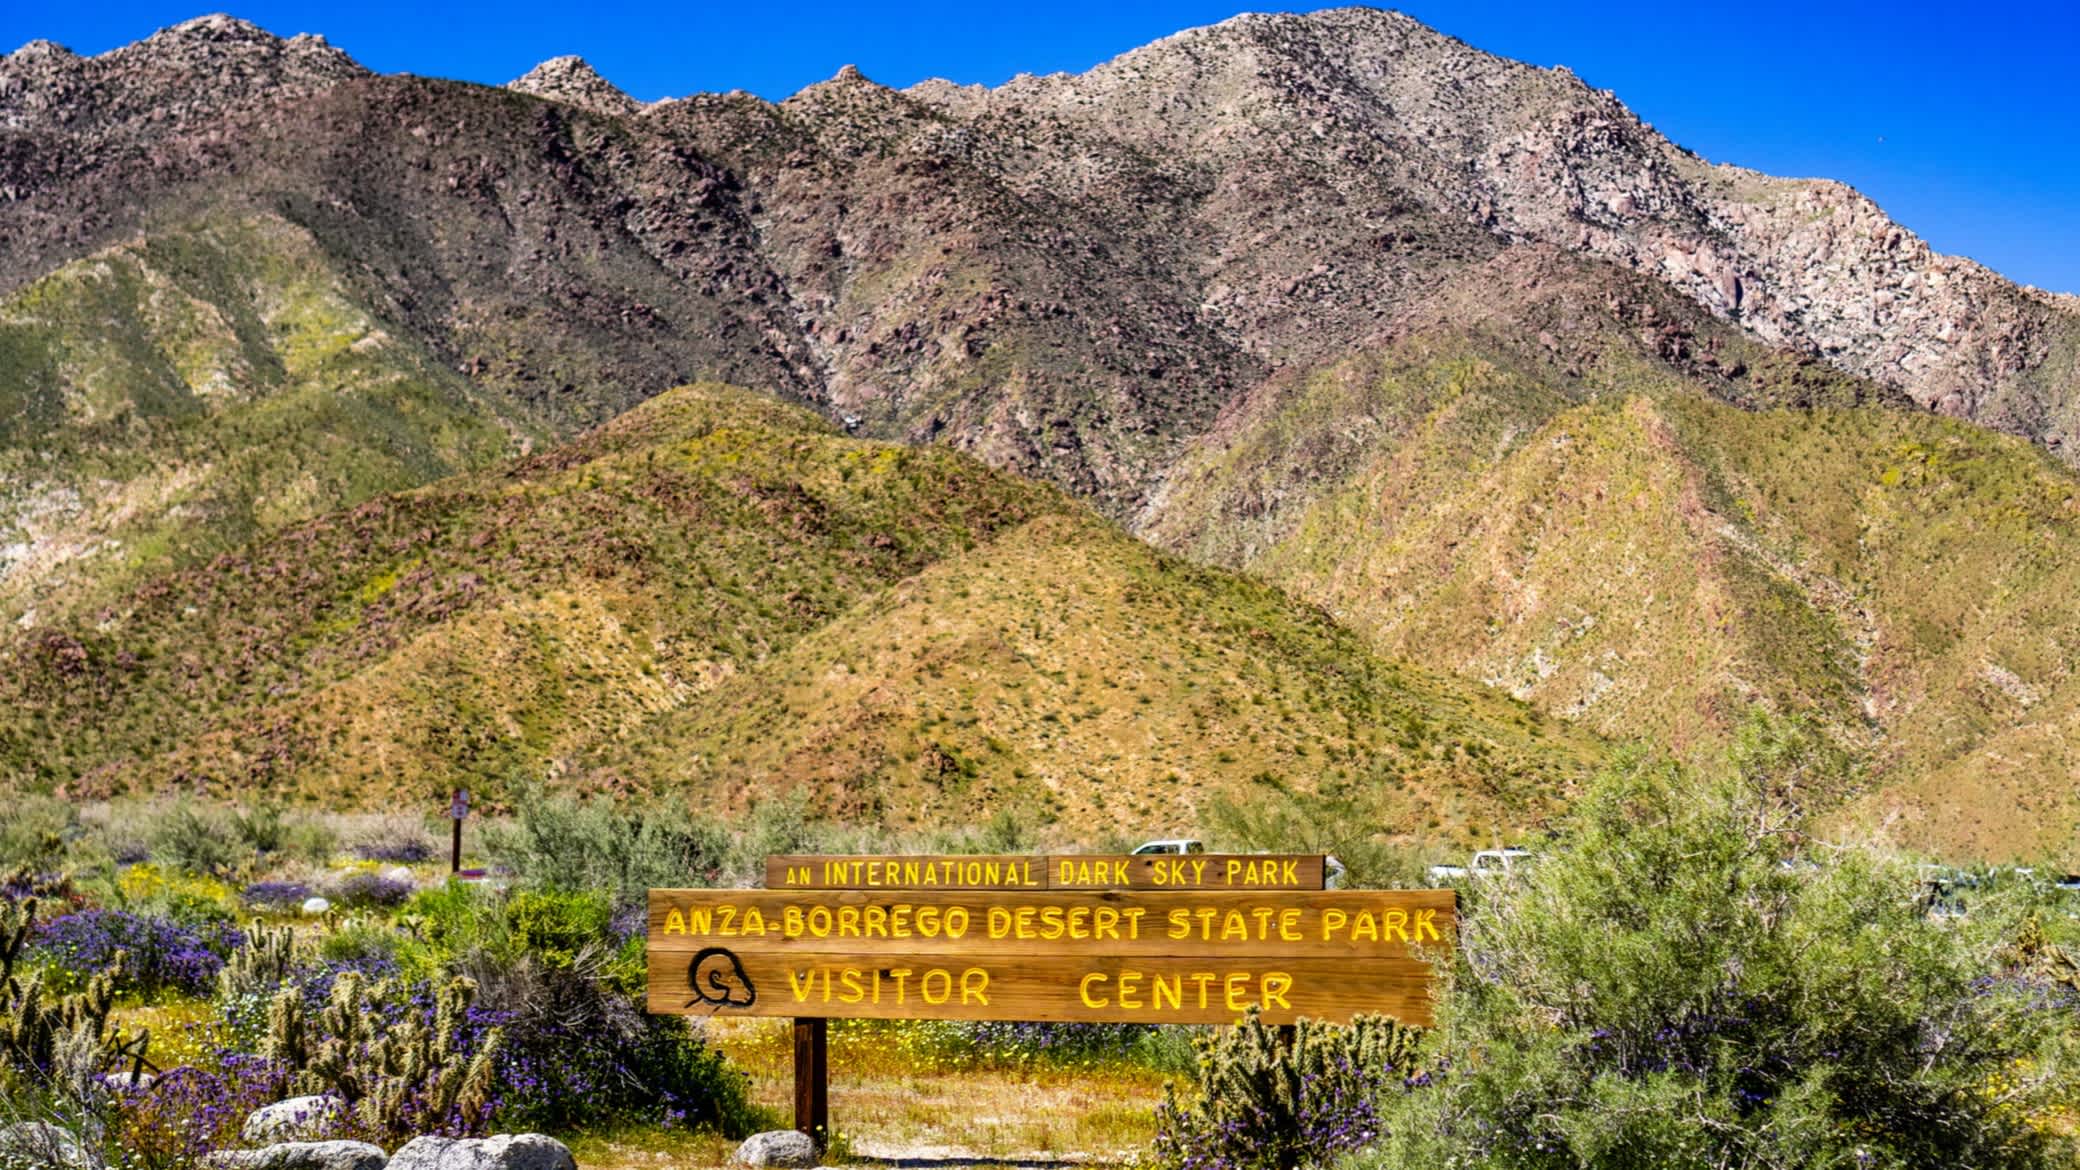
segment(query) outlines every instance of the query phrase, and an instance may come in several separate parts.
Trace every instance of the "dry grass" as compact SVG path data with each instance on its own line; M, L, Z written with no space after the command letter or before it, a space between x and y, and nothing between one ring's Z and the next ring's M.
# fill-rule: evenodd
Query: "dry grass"
M924 1028L834 1028L830 1080L831 1117L836 1135L832 1160L858 1162L923 1159L984 1163L1047 1161L1122 1163L1147 1148L1153 1135L1155 1106L1162 1100L1164 1076L1147 1068L1123 1064L1013 1068L967 1065L934 1049ZM710 1038L750 1077L752 1099L784 1122L792 1113L791 1024L784 1019L711 1024ZM645 1166L644 1154L602 1150L602 1167ZM679 1156L693 1160L702 1153L690 1144Z

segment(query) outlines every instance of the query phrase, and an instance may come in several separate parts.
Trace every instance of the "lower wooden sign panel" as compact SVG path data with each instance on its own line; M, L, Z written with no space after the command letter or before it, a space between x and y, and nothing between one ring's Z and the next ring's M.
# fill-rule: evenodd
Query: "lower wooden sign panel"
M1233 1024L1252 1005L1267 1023L1285 1023L1303 1017L1341 1023L1360 1013L1386 1014L1418 1027L1432 1024L1429 965L1415 958L1340 959L1258 956L1224 958L1089 956L962 957L942 954L748 953L713 946L695 953L652 952L648 973L648 1008L651 1012L699 1015Z

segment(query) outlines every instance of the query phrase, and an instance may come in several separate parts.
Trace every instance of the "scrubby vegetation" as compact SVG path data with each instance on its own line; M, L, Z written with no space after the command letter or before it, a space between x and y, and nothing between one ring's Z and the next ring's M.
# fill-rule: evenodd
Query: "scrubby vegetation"
M1197 1029L1053 1024L845 1023L833 1030L833 1064L912 1096L931 1077L1019 1082L1088 1110L1078 1133L1143 1145L1150 1163L1173 1170L1277 1170L1342 1161L1367 1167L2071 1167L2080 1126L2080 910L2035 874L1992 870L1934 893L1912 858L1815 835L1807 806L1852 784L1861 764L1807 723L1753 716L1733 733L1729 750L1705 765L1633 751L1603 772L1539 844L1536 864L1463 887L1459 946L1441 960L1438 1026L1418 1034L1378 1019L1347 1027ZM1060 848L1057 832L1006 813L975 829L894 834L821 818L799 797L771 800L730 821L688 810L530 792L514 815L471 830L472 858L491 880L448 882L441 870L363 859L356 843L426 841L429 825L400 817L323 817L214 806L86 809L30 801L7 845L4 1030L7 1108L151 1157L131 1165L178 1170L237 1142L246 1113L296 1092L338 1100L332 1131L393 1143L409 1133L541 1129L594 1149L689 1149L668 1134L730 1135L773 1123L751 1086L785 1082L785 1031L711 1033L641 1009L643 892L654 885L751 883L770 852ZM1290 791L1268 784L1214 809L1206 832L1215 848L1328 849L1348 858L1352 884L1411 884L1427 858L1372 825L1356 793ZM286 848L297 835L345 843L323 858ZM1165 1105L1152 1092L1162 1077L1182 1078ZM1044 1086L1102 1085L1110 1099ZM140 821L162 827L137 846Z
M1539 864L1463 890L1460 945L1445 963L1438 1027L1390 1061L1322 1060L1313 1042L1283 1045L1266 1029L1237 1029L1202 1053L1199 1095L1170 1107L1156 1151L1174 1167L1284 1166L1325 1161L1345 1149L1355 1170L1392 1167L1666 1168L1671 1167L2071 1167L2080 1153L2080 969L2073 964L2080 909L2035 875L2008 873L1972 885L1968 908L1931 899L1915 865L1876 849L1816 840L1801 806L1846 764L1803 727L1765 719L1745 723L1728 757L1705 769L1634 755L1601 776Z
M155 574L102 615L49 615L0 639L0 789L106 798L202 788L266 803L224 834L223 812L176 804L120 845L219 872L234 858L195 850L309 854L343 845L363 859L417 865L437 849L418 826L371 821L327 842L292 813L312 803L426 801L466 786L489 808L518 806L532 777L554 776L556 790L632 800L671 797L742 816L748 792L801 792L812 811L885 832L982 822L1005 808L1071 836L1168 832L1214 800L1261 784L1364 790L1371 814L1398 832L1468 842L1477 827L1536 820L1604 753L1603 744L1475 685L1382 660L1323 614L1252 580L1158 554L1063 495L943 448L911 448L849 439L809 413L736 388L701 384L666 393L563 447L296 524L201 567Z

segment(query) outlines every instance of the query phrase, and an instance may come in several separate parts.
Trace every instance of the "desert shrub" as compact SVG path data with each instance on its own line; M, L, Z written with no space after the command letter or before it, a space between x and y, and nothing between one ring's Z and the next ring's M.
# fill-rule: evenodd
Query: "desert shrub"
M219 876L229 873L240 860L243 852L237 826L223 810L184 801L168 808L151 838L151 855L162 864L191 874Z
M1828 770L1765 734L1742 746L1721 776L1702 778L1635 756L1603 777L1580 804L1564 846L1522 876L1469 890L1440 1013L1433 1087L1397 1099L1385 1118L1390 1133L1366 1165L1566 1168L2070 1166L2072 1138L2044 1122L2071 1086L2076 1008L2015 954L2022 923L1998 897L1981 900L1967 920L1934 921L1919 907L1913 871L1860 848L1813 848L1802 835L1801 798L1826 787Z
M1412 888L1426 885L1426 859L1420 850L1383 841L1380 834L1395 828L1350 795L1309 793L1290 790L1279 784L1261 784L1252 795L1240 798L1219 797L1209 804L1204 818L1214 847L1242 852L1317 853L1333 855L1346 867L1345 888Z
M1285 1032L1262 1024L1253 1010L1237 1027L1211 1030L1199 1037L1195 1092L1181 1099L1172 1084L1159 1111L1154 1161L1175 1170L1290 1170L1295 1167L1324 1165L1344 1152L1364 1146L1379 1135L1379 1093L1399 1093L1399 1080L1416 1053L1417 1033L1383 1017L1359 1017L1346 1027L1305 1020Z
M367 871L354 871L341 876L329 883L326 890L327 897L337 905L354 909L401 907L411 898L417 887L413 882Z
M615 910L605 894L591 891L521 890L512 893L503 908L509 945L551 967L572 968L584 955L610 952L617 948L609 933Z
M161 917L108 909L92 908L61 916L39 925L31 937L30 952L53 965L52 980L64 986L77 986L95 972L117 968L117 955L123 955L119 988L150 993L168 989L198 994L210 989L227 955L244 941L241 931L223 924L196 926Z
M279 806L267 802L233 811L229 814L231 826L238 840L250 851L257 854L270 854L280 852L286 841L289 823Z
M769 796L752 807L731 855L731 867L739 874L754 880L762 879L765 859L771 855L819 852L830 833L829 827L811 818L808 794L804 789Z
M749 1112L742 1080L681 1016L650 1016L635 999L615 988L603 968L604 959L597 951L580 953L575 963L556 967L531 954L498 958L482 952L463 960L456 968L479 985L478 1007L484 1019L500 1026L507 1039L498 1066L499 1127L561 1129L602 1122L636 1121L689 1126L714 1124L731 1133L746 1129Z
M421 820L404 816L390 816L381 818L361 829L350 842L350 852L361 860L413 864L430 861L436 856L437 846Z
M314 866L321 866L329 863L338 847L338 834L323 821L313 817L291 819L285 827L280 848L284 854Z
M517 799L517 818L486 833L490 853L525 885L553 889L606 891L618 906L642 902L648 889L711 884L722 877L729 860L730 836L723 828L676 805L645 809L626 809L529 792Z
M6 818L0 820L0 872L25 867L36 872L55 870L62 864L68 842L79 833L78 816L69 802L41 796L16 796L9 798Z
M123 802L88 811L81 817L87 836L117 865L130 865L150 860L154 837L160 826L162 809L159 805L136 802Z

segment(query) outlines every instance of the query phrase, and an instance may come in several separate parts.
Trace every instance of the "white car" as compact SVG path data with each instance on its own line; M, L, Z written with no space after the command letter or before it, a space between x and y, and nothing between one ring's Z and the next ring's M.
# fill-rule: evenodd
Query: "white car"
M1147 842L1132 850L1132 855L1163 855L1196 854L1205 852L1203 843L1194 839L1162 839Z

